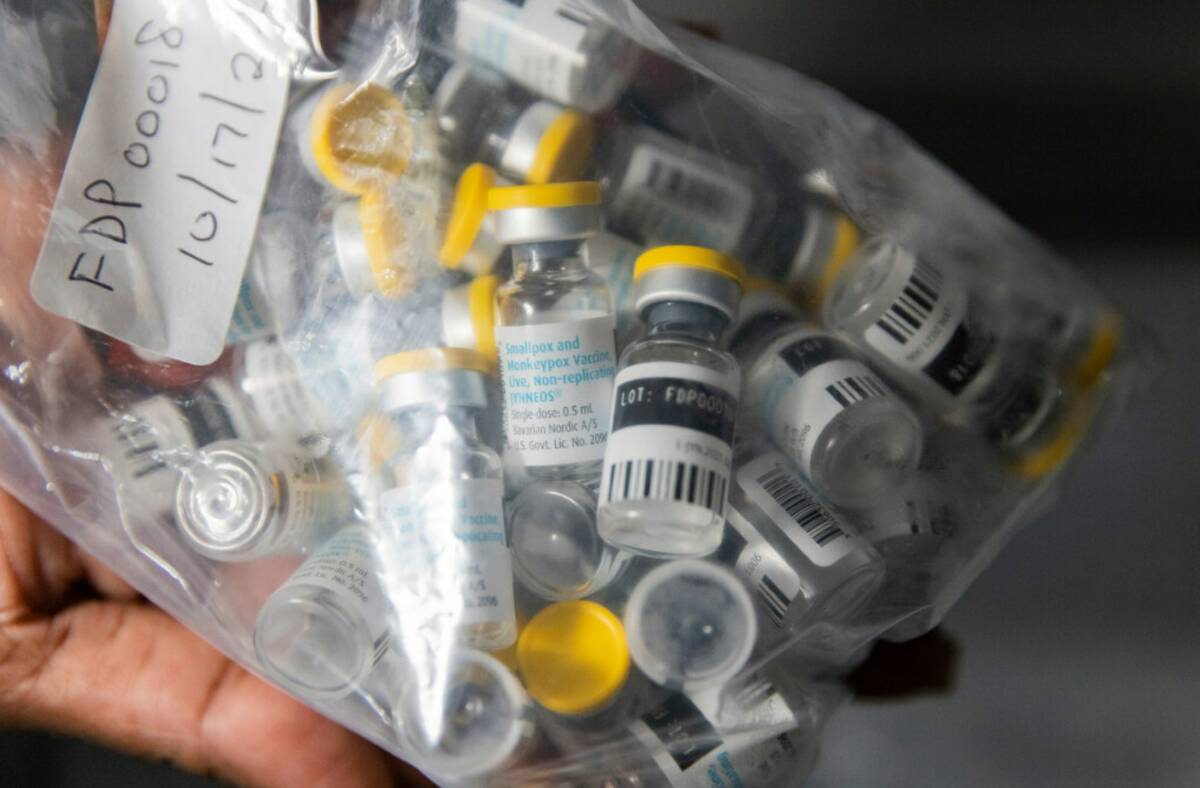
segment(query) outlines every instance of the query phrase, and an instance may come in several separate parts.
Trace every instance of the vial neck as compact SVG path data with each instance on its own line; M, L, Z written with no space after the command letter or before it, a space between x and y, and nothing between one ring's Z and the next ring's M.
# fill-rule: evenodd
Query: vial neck
M519 281L528 277L580 276L587 273L588 268L585 244L585 239L576 239L519 244L512 247L515 280Z
M729 323L724 314L711 306L683 301L668 301L652 304L643 311L643 319L647 327L647 337L668 335L685 336L714 346Z

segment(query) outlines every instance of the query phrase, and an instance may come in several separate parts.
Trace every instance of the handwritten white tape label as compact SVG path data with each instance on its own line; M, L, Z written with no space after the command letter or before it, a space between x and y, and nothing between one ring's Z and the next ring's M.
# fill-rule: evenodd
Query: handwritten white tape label
M291 64L275 37L287 29L271 19L268 4L258 0L122 0L115 4L108 36L60 186L31 286L33 297L44 308L143 349L194 364L210 364L221 353L256 228L286 101Z

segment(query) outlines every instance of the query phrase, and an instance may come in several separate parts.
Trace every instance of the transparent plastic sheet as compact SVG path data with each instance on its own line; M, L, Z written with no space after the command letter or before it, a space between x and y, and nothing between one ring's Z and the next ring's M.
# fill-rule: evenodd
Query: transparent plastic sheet
M824 87L782 68L644 17L631 2L418 2L203 4L218 26L291 83L266 188L224 352L206 368L161 358L39 308L28 286L112 9L66 0L0 9L0 194L3 200L3 448L0 481L29 506L231 657L449 785L794 785L815 758L820 728L843 694L829 680L853 666L877 637L904 640L930 630L1019 528L1050 504L1072 458L1120 407L1138 373L1140 338L1084 279L882 121ZM489 185L597 179L602 209L579 187L555 203L487 203ZM566 394L518 346L564 322L572 325L561 361L580 383ZM688 405L711 403L705 426L636 405L664 389L665 370L694 384ZM739 259L750 276L732 290L725 256L671 251L633 285L633 258L650 248L693 243ZM610 402L595 397L617 375L616 423L643 431L604 441ZM571 360L572 349L612 340L607 368ZM653 437L715 461L687 466ZM138 131L123 115L113 158ZM580 273L582 238L598 277ZM566 401L554 414L518 403ZM161 305L146 302L144 323L160 319Z

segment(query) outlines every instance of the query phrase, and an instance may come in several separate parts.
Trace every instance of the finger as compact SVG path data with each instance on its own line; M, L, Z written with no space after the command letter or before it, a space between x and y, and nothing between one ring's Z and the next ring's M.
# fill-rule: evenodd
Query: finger
M257 786L381 786L394 784L388 757L372 745L327 720L236 666L178 623L151 606L98 601L77 605L47 621L0 627L0 719L77 734L150 757L166 758L189 770L216 774L235 783Z
M100 596L118 601L132 601L138 599L141 594L122 578L102 563L80 548L76 548L83 568L83 572L89 583Z
M82 568L76 549L65 537L44 524L31 512L5 491L0 490L0 624L25 620L30 616L55 610L66 593L82 576Z

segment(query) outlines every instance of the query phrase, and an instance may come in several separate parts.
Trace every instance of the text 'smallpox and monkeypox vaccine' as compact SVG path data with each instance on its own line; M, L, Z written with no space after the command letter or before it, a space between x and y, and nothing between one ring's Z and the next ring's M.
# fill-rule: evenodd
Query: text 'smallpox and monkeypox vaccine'
M585 240L601 227L600 188L594 181L492 189L488 198L498 239L512 246L514 274L496 293L496 338L503 392L506 461L536 479L567 479L594 486L598 480L608 432L615 363L614 320L609 292L602 279L589 269Z

